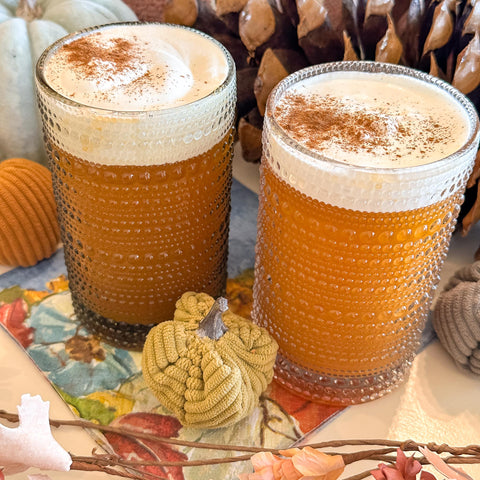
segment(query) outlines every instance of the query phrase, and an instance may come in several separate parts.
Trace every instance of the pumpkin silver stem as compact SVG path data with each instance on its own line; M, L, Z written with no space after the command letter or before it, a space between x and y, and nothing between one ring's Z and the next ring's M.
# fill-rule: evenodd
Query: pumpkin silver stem
M213 340L217 340L223 336L228 330L222 319L222 313L228 310L228 303L226 299L222 297L219 297L201 322L196 332L199 337L207 337Z

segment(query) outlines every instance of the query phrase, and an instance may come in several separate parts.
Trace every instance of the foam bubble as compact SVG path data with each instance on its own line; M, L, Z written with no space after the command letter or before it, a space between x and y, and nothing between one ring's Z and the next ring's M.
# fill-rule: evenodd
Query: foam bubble
M376 212L408 210L435 203L451 194L450 186L462 184L471 168L476 148L474 144L467 152L455 153L471 140L474 130L473 109L467 110L454 96L435 85L405 75L405 70L399 69L398 74L354 71L322 72L322 67L311 67L311 71L321 71L321 75L312 76L304 72L298 73L299 81L295 81L293 76L278 87L267 107L264 142L266 159L277 174L293 187L311 197L344 208ZM362 68L371 69L379 68L370 62ZM279 107L272 109L274 99Z

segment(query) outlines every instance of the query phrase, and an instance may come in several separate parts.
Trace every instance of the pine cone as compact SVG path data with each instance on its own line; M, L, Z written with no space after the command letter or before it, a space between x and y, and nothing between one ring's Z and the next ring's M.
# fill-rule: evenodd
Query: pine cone
M238 132L245 160L256 163L260 159L262 118L267 97L272 88L285 76L307 65L332 61L362 59L402 64L428 72L451 83L471 99L480 112L480 1L470 0L162 0L165 6L158 9L158 20L192 26L209 34L224 44L231 53L236 63L238 72L239 98L238 104L239 120ZM460 214L460 221L464 235L480 218L480 160L477 156L477 164L467 186L466 199ZM134 10L142 0L128 0ZM141 10L136 14L142 19Z

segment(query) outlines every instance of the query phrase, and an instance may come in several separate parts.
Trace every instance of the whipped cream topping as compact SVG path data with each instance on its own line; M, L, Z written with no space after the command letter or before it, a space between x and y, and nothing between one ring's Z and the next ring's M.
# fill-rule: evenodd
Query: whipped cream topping
M371 62L359 62L359 68L368 71L349 71L345 61L335 67L341 71L327 71L332 66L315 66L292 75L281 82L271 94L264 122L264 159L281 179L307 196L332 205L354 210L373 212L388 212L412 210L442 201L464 185L472 168L478 144L478 122L474 108L459 92L407 75L401 67L377 65ZM384 68L387 72L376 72L377 68Z
M391 75L356 72L330 73L303 81L288 90L275 109L275 119L289 136L309 149L328 158L359 166L394 168L420 165L444 158L458 150L465 142L470 132L468 117L457 101L437 88L412 78Z
M145 24L132 26L127 25L107 27L96 32L77 37L52 52L45 69L45 79L52 88L62 95L84 105L114 110L134 111L163 109L190 103L209 94L224 82L228 73L228 64L224 53L220 47L210 40L188 29L177 28L173 26Z
M235 116L236 80L234 63L227 51L210 37L185 27L160 24L120 24L104 26L65 37L54 44L40 57L37 69L37 90L41 103L41 109L48 118L44 125L45 131L59 149L90 162L113 165L156 165L181 161L200 155L224 140L231 130Z

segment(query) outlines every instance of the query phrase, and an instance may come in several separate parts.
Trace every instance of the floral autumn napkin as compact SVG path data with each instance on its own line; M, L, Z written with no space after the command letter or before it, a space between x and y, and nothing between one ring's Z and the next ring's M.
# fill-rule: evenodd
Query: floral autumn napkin
M141 353L125 350L108 345L91 335L76 321L66 279L62 275L46 283L45 289L35 290L14 286L0 291L0 323L13 335L67 403L79 417L105 425L123 425L159 435L203 442L280 448L292 445L306 433L337 412L338 408L310 403L288 392L273 382L251 415L233 426L214 430L205 430L182 427L178 420L161 406L144 382L141 373ZM193 460L237 454L168 445L151 441L134 441L112 434L97 437L98 441L126 459L132 453L145 460ZM252 469L248 462L191 468L171 467L145 467L162 478L174 480L200 480L214 478L235 479L239 473ZM249 317L252 297L253 272L249 270L228 282L227 295L231 311Z

